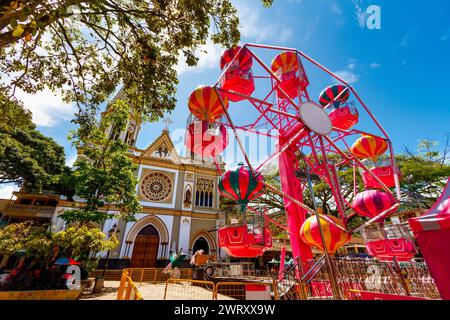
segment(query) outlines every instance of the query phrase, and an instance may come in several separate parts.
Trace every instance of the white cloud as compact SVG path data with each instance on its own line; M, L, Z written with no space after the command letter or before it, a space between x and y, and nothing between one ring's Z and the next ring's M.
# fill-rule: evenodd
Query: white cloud
M360 27L363 28L366 26L366 14L365 10L362 9L362 0L352 0L353 4L355 8L355 17Z
M409 45L411 41L411 40L416 34L418 30L418 28L417 26L412 29L412 30L408 32L404 35L400 44L400 47L405 48L407 48Z
M404 35L400 44L401 47L406 48L408 44L410 36L409 32L408 34L406 34Z
M370 64L370 68L375 69L379 68L382 66L380 64L373 62Z
M17 191L20 189L17 185L13 184L7 184L3 185L0 185L0 199L11 199L12 193L13 191ZM15 196L13 196L13 199L15 199Z
M444 42L450 39L450 28L449 28L441 35L440 40L440 41Z
M274 23L270 23L262 18L262 10L266 10L261 6L259 7L251 6L242 1L236 2L234 4L238 11L238 15L240 20L240 29L242 38L256 42L266 42L275 40L283 42L288 41L293 37L293 30L284 24Z
M353 72L349 70L341 70L343 71L339 71L335 72L336 75L344 80L350 84L358 82L359 78L359 75L358 75Z
M357 66L357 60L352 58L348 60L348 64L346 69L334 72L337 76L341 78L350 84L358 82L359 78L359 76L356 72ZM335 81L337 80L333 78L334 82Z
M65 161L66 166L71 167L72 167L76 160L78 156L77 152L75 152L75 153L66 158L66 163Z
M74 104L68 104L62 101L61 97L57 96L48 89L42 91L35 94L28 94L20 90L16 90L16 97L23 102L25 107L33 113L33 122L39 126L50 127L55 126L58 122L72 119L75 112L76 112L76 108Z
M246 41L255 42L268 42L276 40L283 42L292 39L294 34L292 29L284 25L273 23L268 23L261 18L263 6L256 7L240 1L233 3L238 10L238 14L240 21L240 26L241 38ZM186 64L183 56L181 54L176 70L179 76L187 72L200 73L205 71L219 68L220 57L225 50L223 47L214 44L209 39L206 44L200 47L197 53L199 60L196 66L190 67ZM302 1L295 1L299 3Z
M331 4L330 8L331 12L332 13L336 15L341 16L343 15L343 12L339 5L337 4L338 3L333 1Z
M211 69L219 69L220 58L224 50L225 49L217 45L213 44L211 40L208 40L206 44L200 47L197 53L199 60L196 66L191 67L186 64L183 54L182 56L181 54L176 70L179 76L187 72L192 72L199 73Z

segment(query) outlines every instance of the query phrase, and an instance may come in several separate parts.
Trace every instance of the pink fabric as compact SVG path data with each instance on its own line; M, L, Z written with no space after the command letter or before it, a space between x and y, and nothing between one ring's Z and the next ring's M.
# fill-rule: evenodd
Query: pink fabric
M421 216L417 218L410 219L409 223L413 231L428 231L440 229L450 229L450 177L449 177L446 188L438 200L431 209Z
M443 230L426 231L422 231L415 234L417 242L429 268L431 274L443 300L450 300L450 245L450 229L441 229Z
M284 277L284 268L285 262L286 248L284 245L282 248L280 259L279 273L278 278L279 281L282 281Z
M308 262L313 256L311 247L302 241L299 231L306 218L306 212L295 203L286 197L284 199L285 210L288 216L287 221L290 237L293 256L295 258L300 257L305 271L307 270ZM295 175L295 172L298 168L298 161L295 156L293 149L290 148L283 152L282 152L279 158L279 172L281 183L282 191L300 202L303 202L302 193L302 188L300 182ZM284 141L280 139L280 145L284 145Z
M413 231L420 249L429 268L431 274L441 295L441 299L450 300L450 245L450 179L449 177L447 186L439 199L432 208L420 217L408 220Z

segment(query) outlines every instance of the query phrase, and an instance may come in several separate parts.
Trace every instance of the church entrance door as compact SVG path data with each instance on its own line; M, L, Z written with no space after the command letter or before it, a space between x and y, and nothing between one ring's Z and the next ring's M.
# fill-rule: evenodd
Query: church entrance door
M159 240L159 235L157 229L152 225L148 225L141 230L136 237L133 250L131 261L131 267L137 268L152 267L156 267L156 261L158 256Z

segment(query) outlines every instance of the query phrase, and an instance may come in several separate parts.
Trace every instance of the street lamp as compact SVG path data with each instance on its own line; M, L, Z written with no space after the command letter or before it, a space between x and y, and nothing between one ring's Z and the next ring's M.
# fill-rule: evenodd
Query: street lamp
M108 248L106 259L103 270L101 276L97 276L96 279L93 291L94 294L101 293L104 283L104 279L107 267L108 267L109 258L111 250L109 249ZM108 239L109 239L113 236L120 233L120 231L117 225L117 223L115 223L112 228L108 231Z

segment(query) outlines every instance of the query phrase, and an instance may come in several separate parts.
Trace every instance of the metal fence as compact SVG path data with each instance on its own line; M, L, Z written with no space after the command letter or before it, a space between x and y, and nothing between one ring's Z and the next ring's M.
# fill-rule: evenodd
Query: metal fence
M355 296L355 291L368 291L396 295L400 295L425 298L430 299L439 299L440 295L428 269L424 262L412 262L395 264L391 262L383 262L373 259L356 259L334 258L331 261L337 285L337 292L334 293L341 299L358 299ZM331 283L330 272L327 264L324 264L313 278L308 281L305 285L305 292L308 299L331 299L336 298L333 294L333 288Z
M215 299L218 300L277 300L279 299L277 286L275 282L270 282L240 281L235 282L220 282L215 285Z
M215 284L210 281L206 281L183 279L168 279L166 283L164 295L164 300L214 300L215 296Z
M172 277L172 273L164 273L164 268L128 268L123 270L127 272L134 282L141 283L143 282L148 283L163 283ZM192 279L193 269L189 268L181 268L176 271L179 271L179 277L176 278L185 279Z
M177 279L170 278L170 274L163 273L163 269L155 268L132 268L124 270L118 295L118 299L131 299L137 296L142 299L133 283L166 283L164 295L164 299L171 300L230 300L244 300L253 299L254 297L286 300L324 300L339 299L348 300L361 299L360 291L384 294L408 296L430 299L440 299L439 293L425 262L421 261L402 262L397 264L390 262L381 262L374 259L332 258L331 262L336 286L332 285L328 264L322 259L310 262L309 270L300 281L299 276L295 274L295 268L291 268L285 272L281 280L267 277L267 273L250 272L245 274L245 279L240 279L233 282L227 281L218 282L193 280L193 269L180 269Z

